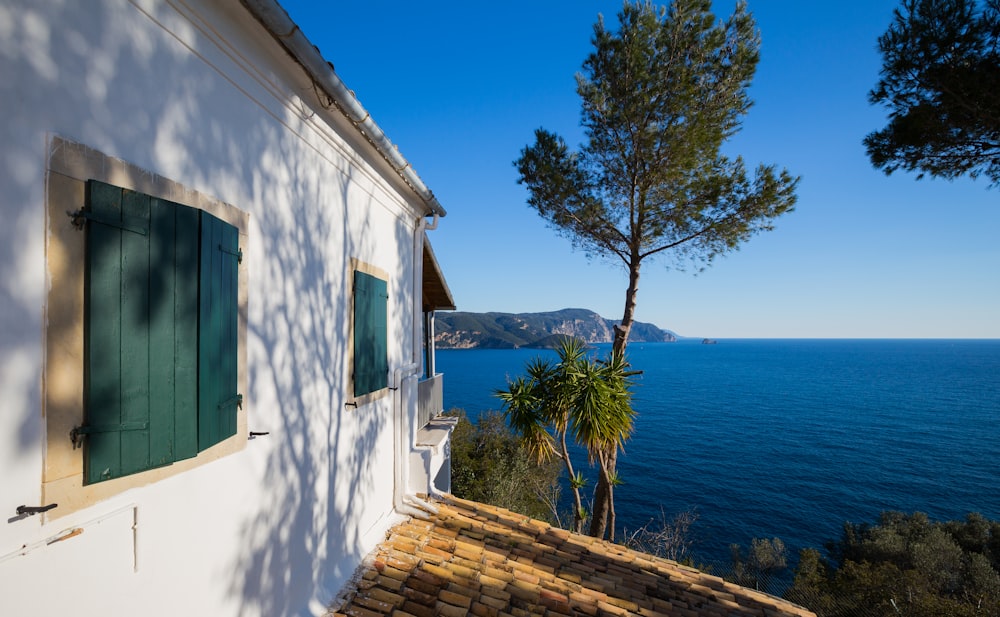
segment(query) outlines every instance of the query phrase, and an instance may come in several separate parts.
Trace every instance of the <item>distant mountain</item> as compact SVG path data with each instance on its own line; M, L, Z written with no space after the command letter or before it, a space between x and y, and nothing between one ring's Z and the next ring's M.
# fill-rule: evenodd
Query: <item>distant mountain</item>
M437 312L435 316L435 340L438 348L548 348L555 347L563 336L576 337L587 343L613 342L614 326L621 321L606 319L592 311L581 309L564 309L552 312L509 314L501 313ZM631 330L629 340L637 342L674 342L677 336L652 324L635 322Z

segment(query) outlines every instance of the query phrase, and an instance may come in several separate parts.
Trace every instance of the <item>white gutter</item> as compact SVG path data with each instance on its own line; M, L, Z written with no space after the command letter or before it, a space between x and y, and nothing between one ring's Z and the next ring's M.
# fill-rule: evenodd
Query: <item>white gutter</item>
M393 419L394 449L396 459L394 463L394 479L393 502L394 508L399 512L408 514L404 501L407 495L408 489L409 456L411 448L407 438L410 432L405 406L403 382L413 376L420 366L419 362L411 362L395 369L392 375L393 405Z
M268 31L329 97L331 102L355 127L359 132L393 168L424 203L435 217L446 215L446 211L397 149L335 72L333 66L323 58L318 49L309 41L276 0L240 0L243 5Z
M421 288L422 280L423 241L425 229L428 225L426 219L421 219L414 229L413 252L412 260L414 289L412 310L413 319L412 346L408 363L394 369L391 384L393 392L394 452L395 450L393 505L397 513L426 518L428 512L436 512L437 508L411 494L409 486L409 469L410 457L415 441L414 431L410 421L413 416L412 410L407 407L404 391L404 382L414 379L421 366L421 354L422 342L421 331L422 295L416 291ZM439 216L435 213L432 224L436 225ZM433 483L429 482L429 491L433 493Z
M407 485L410 450L409 445L404 443L400 444L401 439L397 439L397 448L396 453L399 458L394 466L395 478L393 501L393 508L398 514L420 518L426 518L429 513L437 513L437 508L426 501L409 492ZM396 413L397 421L401 414ZM396 432L402 435L401 429ZM433 487L431 483L431 490L433 493Z
M422 288L423 284L423 261L425 229L428 227L426 219L421 219L415 226L413 237L412 273L413 281L412 305L411 309L412 313L412 343L410 357L410 361L420 366L422 352L423 334L422 330L423 298ZM432 223L437 224L438 218L435 214Z
M437 508L409 492L408 482L409 474L409 461L411 450L411 432L408 420L407 410L404 404L403 382L412 379L420 367L419 360L399 367L393 371L394 423L395 454L394 473L393 508L399 514L426 518L428 512L437 513ZM433 484L429 483L431 492L433 492Z

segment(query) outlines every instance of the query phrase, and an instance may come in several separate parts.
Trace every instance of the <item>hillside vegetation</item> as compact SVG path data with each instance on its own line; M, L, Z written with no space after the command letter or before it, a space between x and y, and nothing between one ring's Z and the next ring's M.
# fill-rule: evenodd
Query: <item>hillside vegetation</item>
M614 340L614 328L618 321L607 319L592 311L584 309L564 309L558 311L534 313L499 313L441 312L436 314L436 331L435 340L438 348L554 348L566 336L577 338L586 343L608 343ZM672 342L676 340L675 334L651 324L635 322L630 333L630 340L634 342Z

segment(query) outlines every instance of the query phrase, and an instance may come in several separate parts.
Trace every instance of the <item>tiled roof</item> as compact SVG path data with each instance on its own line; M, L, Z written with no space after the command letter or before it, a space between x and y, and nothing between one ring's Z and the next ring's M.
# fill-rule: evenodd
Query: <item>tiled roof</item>
M791 617L816 616L811 612L781 599L742 587L689 567L555 527L500 508L449 497L432 502L436 512L425 511L394 527L349 589L340 596L346 599L334 615L414 617L505 616L576 616Z

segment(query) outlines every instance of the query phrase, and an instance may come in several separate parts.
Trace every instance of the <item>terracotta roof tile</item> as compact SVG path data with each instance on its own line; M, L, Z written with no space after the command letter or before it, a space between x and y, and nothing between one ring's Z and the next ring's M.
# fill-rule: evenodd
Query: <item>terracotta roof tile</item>
M816 617L812 612L781 599L751 590L680 564L558 528L500 508L447 496L433 502L429 510L394 527L350 588L340 595L347 600L334 615L419 617L475 615L481 617L634 616L731 617Z

